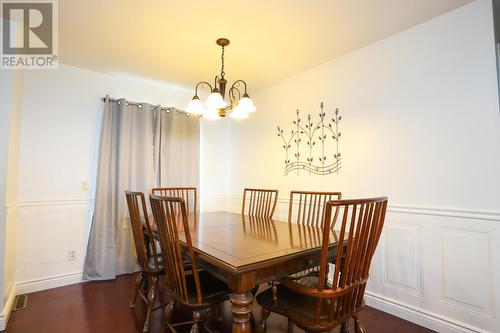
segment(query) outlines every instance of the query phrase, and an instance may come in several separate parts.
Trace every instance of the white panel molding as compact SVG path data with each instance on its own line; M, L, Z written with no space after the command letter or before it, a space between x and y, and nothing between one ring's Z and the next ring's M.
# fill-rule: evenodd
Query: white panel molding
M494 319L494 303L492 267L491 248L491 232L487 231L467 228L449 227L436 226L436 253L437 287L439 301L467 312L475 313L486 317ZM444 246L444 239L447 233L452 236L453 234L471 238L479 236L484 237L486 254L486 266L481 269L473 270L475 276L487 278L487 283L479 283L469 280L470 285L475 287L475 294L484 291L488 300L488 305L484 307L456 297L446 296L446 288L452 286L447 286L445 281L446 253ZM473 258L468 258L477 264L479 260L476 253ZM468 244L461 244L464 248L469 249ZM467 259L464 257L464 267Z
M19 201L18 203L18 207L27 207L46 206L50 206L73 205L87 205L93 203L95 199L91 198L86 198L88 199L60 199L32 201Z
M462 209L445 207L415 206L410 205L388 204L388 211L393 212L424 215L439 216L452 217L468 219L473 219L493 221L500 221L500 211L494 210L482 210Z
M17 201L13 201L15 202L7 203L6 206L7 213L11 210L15 209L19 207L19 202Z
M382 258L381 262L383 278L383 282L386 287L398 288L420 297L424 297L423 282L424 279L423 274L423 265L422 260L423 256L422 251L422 228L417 224L402 223L398 222L397 223L391 222L385 224L385 228L383 238L380 243L382 250ZM388 266L390 246L389 241L388 234L392 228L405 230L409 233L413 233L413 257L414 283L412 284L407 282L391 280L389 276ZM391 249L395 251L399 249Z
M445 207L421 206L411 205L391 204L389 200L387 211L392 212L423 215L451 217L469 219L476 219L490 221L500 221L500 211L496 210L481 210L465 209ZM289 197L278 197L278 203L289 205ZM238 199L242 200L242 194L228 194L230 199ZM295 203L299 203L297 199ZM210 198L210 195L206 196Z
M49 277L28 281L18 282L16 285L16 294L19 295L49 289L75 284L83 282L83 272L79 271L81 272L76 272L62 275Z
M58 287L81 282L82 270L88 232L89 215L93 200L89 199L71 200L20 201L17 228L17 234L20 239L17 246L16 273L17 293L20 294ZM68 260L68 250L75 250L77 254L76 260Z
M443 207L422 206L393 204L388 204L388 211L401 213L426 215L452 217L468 219L476 219L492 221L500 221L500 211L492 210L479 210L463 209ZM61 199L33 201L19 201L7 205L7 209L14 207L14 206L21 207L65 205L90 204L94 202L95 198L89 198L87 199ZM199 199L217 200L238 199L242 200L242 194L220 193L215 194L201 194ZM286 197L278 197L278 203L288 205L290 199Z
M441 333L493 333L439 314L431 312L421 308L406 304L398 300L392 299L366 290L365 295L366 304L377 309L425 327Z
M13 283L8 289L8 292L6 298L5 296L4 307L0 315L0 331L2 331L6 329L8 321L10 317L16 294L16 287Z

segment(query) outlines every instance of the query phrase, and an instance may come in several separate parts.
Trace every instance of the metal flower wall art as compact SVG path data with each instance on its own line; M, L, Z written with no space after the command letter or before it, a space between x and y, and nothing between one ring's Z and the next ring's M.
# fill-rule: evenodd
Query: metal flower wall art
M301 170L310 174L323 175L338 173L341 168L342 159L339 150L339 142L341 137L341 133L339 129L340 122L342 118L339 114L339 110L337 107L332 114L327 114L324 110L324 105L322 101L320 107L319 120L314 120L310 113L305 120L301 119L299 110L296 111L296 118L293 122L293 128L288 136L281 127L277 127L278 135L282 140L285 152L284 169L284 174L287 175L295 170L299 176Z

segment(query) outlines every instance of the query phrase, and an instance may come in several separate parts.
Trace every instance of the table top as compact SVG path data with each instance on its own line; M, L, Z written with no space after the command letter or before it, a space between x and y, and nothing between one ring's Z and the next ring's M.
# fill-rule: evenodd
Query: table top
M192 242L195 251L206 260L222 265L237 271L257 265L262 262L281 261L306 252L317 252L322 243L323 228L293 224L275 220L251 217L229 212L206 212L190 216L189 223ZM330 244L337 244L339 235L337 231L330 231ZM183 231L179 234L181 241L185 243L185 235Z

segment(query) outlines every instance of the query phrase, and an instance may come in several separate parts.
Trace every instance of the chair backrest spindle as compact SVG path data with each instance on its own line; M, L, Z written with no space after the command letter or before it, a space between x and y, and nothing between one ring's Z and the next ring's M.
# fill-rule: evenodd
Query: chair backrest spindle
M184 199L188 214L194 213L198 213L197 191L196 187L159 187L152 189L152 194L159 196L168 197L176 197ZM179 214L180 212L176 210L176 213ZM174 208L179 208L178 206Z
M333 200L341 200L341 192L322 192L300 191L291 191L290 194L288 218L288 222L290 223L294 222L298 224L308 225L309 226L322 227L324 224L326 209L326 202Z
M243 195L242 211L242 215L246 215L250 216L270 219L273 217L277 202L278 194L278 190L258 189L245 188ZM248 200L248 206L246 205Z

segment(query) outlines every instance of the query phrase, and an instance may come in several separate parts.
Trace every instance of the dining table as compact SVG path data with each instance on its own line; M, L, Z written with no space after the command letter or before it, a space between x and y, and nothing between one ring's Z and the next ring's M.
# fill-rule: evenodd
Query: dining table
M253 217L231 212L200 212L189 215L188 222L192 245L198 265L226 283L231 288L232 292L229 299L232 305L231 309L233 316L232 333L244 333L251 332L250 316L253 299L252 290L262 282L275 281L285 276L315 268L319 265L320 251L323 235L323 228L265 218ZM332 259L338 246L339 232L331 229L329 247ZM179 232L179 238L182 245L186 246L186 231L182 228Z

